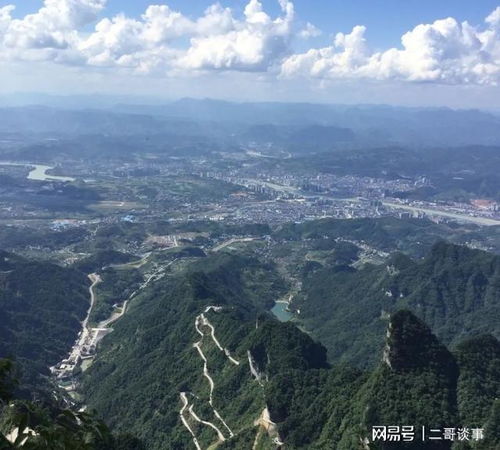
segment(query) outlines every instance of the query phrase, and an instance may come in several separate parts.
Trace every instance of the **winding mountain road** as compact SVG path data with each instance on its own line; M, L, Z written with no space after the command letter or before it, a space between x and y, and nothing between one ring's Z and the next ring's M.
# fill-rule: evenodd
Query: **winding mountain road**
M225 441L225 438L223 434L218 427L213 424L213 423L206 421L205 421L199 418L194 411L194 406L192 403L189 407L189 412L191 416L192 416L194 420L200 423L210 427L215 430L218 436L220 442Z
M241 364L231 355L230 351L221 345L215 334L215 328L210 322L205 315L210 311L219 312L223 307L213 306L207 306L204 312L195 317L195 330L200 335L200 339L193 344L203 362L203 376L208 380L209 386L209 403L214 415L224 427L230 438L234 436L234 433L220 414L215 408L213 402L213 394L215 387L215 383L208 369L208 361L202 347L205 337L209 336L216 346L228 359L234 365ZM193 441L199 450L200 449L196 436L185 415L186 409L194 421L198 423L212 428L216 433L218 438L218 442L223 442L227 439L223 432L213 423L202 419L195 413L193 404L189 404L188 393L183 392L180 394L183 405L180 414L180 416L183 424L188 430L193 437ZM203 332L208 329L209 333Z
M185 411L188 407L189 406L189 402L187 398L187 394L185 392L181 392L180 395L183 405L181 410L179 414L182 422L185 427L189 432L193 438L193 442L198 450L202 450L194 432L190 426L188 421L187 420L184 415Z

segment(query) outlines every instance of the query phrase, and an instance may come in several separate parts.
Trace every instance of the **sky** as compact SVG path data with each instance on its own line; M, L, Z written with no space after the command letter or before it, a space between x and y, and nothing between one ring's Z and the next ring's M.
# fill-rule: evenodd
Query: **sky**
M401 105L500 108L500 2L487 0L342 0L239 0L214 2L203 0L171 0L166 2L143 0L13 0L0 3L0 93L92 94L129 95L163 99L186 97L207 97L241 101L296 101L342 103L381 103Z

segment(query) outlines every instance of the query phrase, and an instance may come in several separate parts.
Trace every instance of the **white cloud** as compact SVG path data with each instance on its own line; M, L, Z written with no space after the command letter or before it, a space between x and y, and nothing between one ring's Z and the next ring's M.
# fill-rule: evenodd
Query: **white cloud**
M350 34L338 33L332 46L319 49L314 49L287 57L282 63L281 74L285 77L305 76L324 79L363 78L381 80L397 80L421 82L434 82L452 84L468 84L497 85L500 81L500 6L486 20L484 29L478 29L465 22L460 24L453 18L438 20L431 24L421 24L401 37L402 49L392 48L382 52L375 52L370 49L365 38L366 27L356 25Z
M6 5L8 6L1 7L0 10L0 33L5 33L12 20L11 13L15 8L15 6L13 5Z
M21 19L13 19L5 14L5 10L12 10L12 6L7 6L0 15L3 29L3 44L7 49L28 50L57 50L69 48L76 42L78 29L94 21L100 11L104 8L106 0L45 0L42 8L34 14L30 14Z
M202 35L222 34L234 29L236 21L230 8L224 8L218 3L217 3L210 6L205 10L204 15L197 19L196 23L192 23L192 33L204 36Z
M287 1L280 1L283 15L273 20L263 9L262 4L257 0L250 0L244 11L245 21L232 20L232 26L224 34L216 31L205 36L197 36L192 38L190 47L184 57L178 61L177 66L186 69L215 69L251 71L255 70L264 71L280 60L287 52L292 35L292 27L294 16L293 4Z
M150 5L140 17L133 18L123 14L99 19L105 8L107 0L44 0L43 5L37 12L18 19L12 17L13 5L0 7L0 60L42 61L85 66L122 68L128 71L176 75L214 71L266 72L290 78L304 77L312 79L364 79L461 84L495 85L500 82L500 7L490 14L482 27L474 27L466 22L460 23L452 18L419 25L401 37L401 48L393 48L383 51L372 51L365 37L365 26L357 26L348 34L338 33L331 45L294 54L291 49L296 38L306 39L319 36L321 32L313 24L307 23L301 28L296 23L293 3L288 0L277 0L282 10L277 17L272 17L265 11L260 0L249 0L241 16L217 3L211 6L198 18L189 18L165 5Z
M120 14L110 19L104 18L96 24L94 32L87 37L79 41L77 48L86 59L89 65L102 66L118 66L134 68L147 72L173 56L176 52L168 46L169 42L185 34L191 27L191 22L185 18L179 13L171 10L166 6L149 6L139 21Z
M279 63L286 52L292 35L292 27L294 16L293 4L287 1L280 0L283 15L273 20L264 10L259 0L250 0L244 10L244 18L240 20L234 17L231 9L215 4L206 9L203 15L195 21L189 19L165 5L159 6L149 6L139 20L129 18L123 15L119 15L111 19L103 19L97 24L93 33L79 43L78 48L87 58L88 64L102 66L124 66L147 72L155 70L237 70L244 71L267 70L272 64ZM189 38L189 48L179 48L175 43L178 38Z
M128 18L122 14L110 19L103 19L97 24L93 33L78 44L78 48L87 59L89 64L100 66L123 66L147 72L157 69L165 71L171 69L178 70L201 69L265 70L285 52L291 33L291 24L293 20L293 5L288 2L280 2L285 15L273 20L264 12L261 3L255 0L250 0L244 11L245 20L236 19L229 8L224 8L218 4L210 6L201 17L193 21L166 6L150 5L139 20ZM182 49L175 45L175 40L184 37L190 38L190 47Z
M300 30L298 34L300 38L307 39L314 37L318 37L322 34L321 30L309 22L307 22L305 26L302 30Z

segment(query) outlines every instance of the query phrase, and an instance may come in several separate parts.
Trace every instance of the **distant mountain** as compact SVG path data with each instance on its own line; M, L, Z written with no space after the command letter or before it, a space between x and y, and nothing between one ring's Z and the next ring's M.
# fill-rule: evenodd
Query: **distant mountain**
M313 125L330 126L351 129L363 141L372 145L383 143L396 143L416 145L445 145L449 146L473 144L496 145L500 143L500 118L493 114L476 110L454 110L446 108L409 108L380 105L338 105L295 103L233 103L207 99L203 100L183 99L162 108L153 106L151 110L173 117L181 117L193 120L259 124L288 125L296 128ZM148 111L148 107L143 107L142 112Z
M313 150L325 151L341 143L346 143L354 141L356 139L356 135L351 129L334 126L312 125L311 126L294 131L289 138L288 142L290 146L290 149L296 153L302 153Z
M159 122L149 116L118 114L97 110L72 111L61 109L41 107L28 107L6 108L0 109L0 132L56 133L60 133L64 135L77 134L92 134L96 133L109 134L120 132L128 134L150 132L160 127Z
M97 109L71 110L40 106L31 106L29 107L0 108L0 133L24 132L28 134L47 134L67 136L76 135L139 135L152 135L173 133L177 134L200 135L200 129L193 120L175 119L167 120L162 117L156 117L152 114L124 113Z
M306 140L317 138L318 147L326 151L332 143L349 142L358 146L409 145L418 147L427 146L500 145L500 116L491 113L475 110L453 110L445 108L407 108L378 105L340 105L285 103L235 103L213 100L184 99L160 105L156 104L143 105L119 103L114 106L104 105L83 109L71 104L66 108L37 106L4 107L0 109L0 133L37 133L69 135L153 135L210 136L241 143L250 136L254 138L260 129L270 143L283 144L280 127L287 137L299 133L297 137L301 139L300 130L314 127L307 133Z

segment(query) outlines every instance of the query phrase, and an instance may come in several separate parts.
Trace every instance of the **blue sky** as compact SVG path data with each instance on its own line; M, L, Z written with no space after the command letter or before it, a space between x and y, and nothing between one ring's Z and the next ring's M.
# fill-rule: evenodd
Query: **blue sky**
M80 93L95 92L132 93L170 97L189 95L243 99L360 102L419 104L441 104L453 106L500 107L500 0L259 0L219 0L220 7L206 14L205 10L215 2L200 0L170 0L165 3L148 0L44 0L11 0L0 4L0 92L21 91ZM167 9L153 9L150 5L169 5ZM148 8L150 12L147 18L141 17Z
M349 31L353 26L362 24L367 26L370 39L377 46L399 45L400 38L403 33L421 23L429 23L441 18L453 17L460 21L468 21L473 24L480 24L490 12L500 5L500 0L295 0L294 2L298 16L303 20L311 22L325 33L321 40L327 39L332 33ZM197 17L213 2L205 0L171 0L167 1L135 0L109 0L105 15L112 15L123 12L131 16L140 16L150 4L166 4L192 17ZM26 14L35 12L41 5L41 0L22 0L14 3L16 7L16 16L20 17ZM248 1L242 0L222 1L218 2L241 13ZM276 14L280 8L274 0L264 0L263 3L269 13ZM0 6L12 3L9 1L1 1Z

